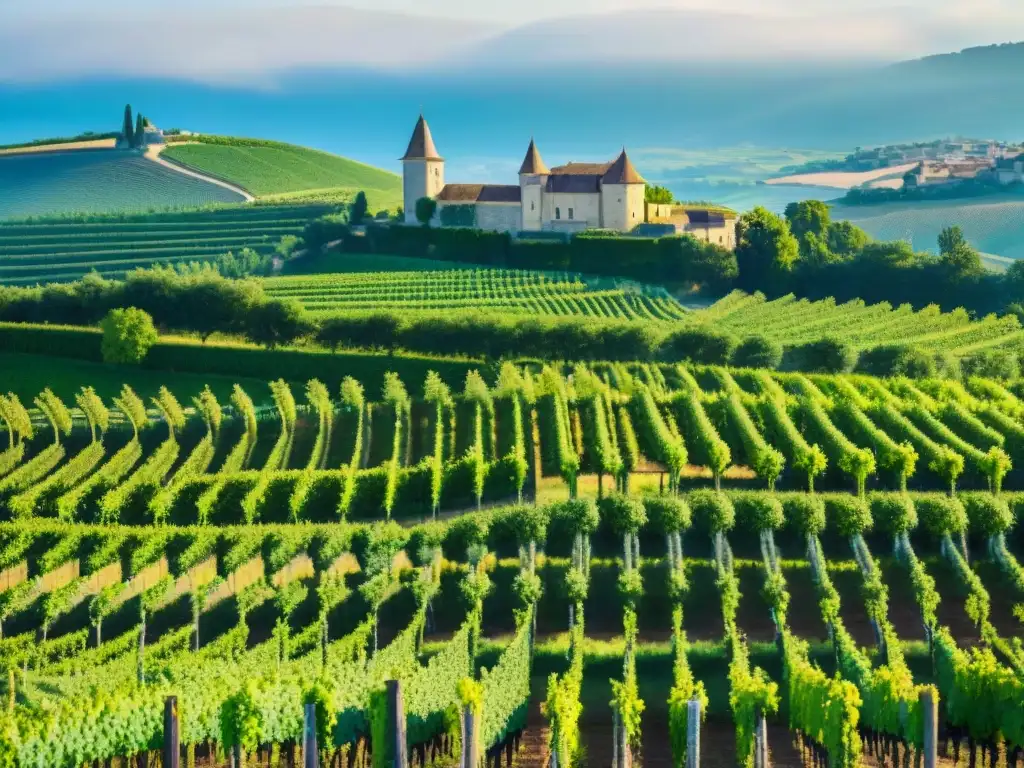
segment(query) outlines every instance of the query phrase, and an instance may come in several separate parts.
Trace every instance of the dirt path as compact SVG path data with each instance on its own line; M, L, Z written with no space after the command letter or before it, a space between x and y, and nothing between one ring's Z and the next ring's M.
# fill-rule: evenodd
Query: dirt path
M178 173L195 178L231 191L243 197L246 202L253 202L256 198L243 188L225 181L206 175L165 159L161 157L162 152L167 148L166 144L148 145L145 154L145 158L162 166Z
M546 690L546 680L542 677L536 677L531 680L531 698L529 711L519 750L516 754L513 764L515 768L547 768L549 755L548 743L550 732L547 720L541 712L541 706Z

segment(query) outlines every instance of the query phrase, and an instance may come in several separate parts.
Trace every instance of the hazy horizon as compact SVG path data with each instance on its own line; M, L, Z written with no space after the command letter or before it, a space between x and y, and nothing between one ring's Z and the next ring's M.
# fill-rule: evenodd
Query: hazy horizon
M815 0L777 0L769 4L752 0L537 0L483 4L461 0L435 0L428 10L409 0L176 0L172 3L131 0L96 0L85 9L78 0L50 0L34 7L0 6L0 82L29 84L126 74L213 83L240 83L266 87L280 73L309 68L343 68L401 72L421 68L514 68L524 63L647 61L655 62L884 63L976 46L1024 39L1024 5L1008 0L977 0L968 7L959 0L836 0L824 8Z

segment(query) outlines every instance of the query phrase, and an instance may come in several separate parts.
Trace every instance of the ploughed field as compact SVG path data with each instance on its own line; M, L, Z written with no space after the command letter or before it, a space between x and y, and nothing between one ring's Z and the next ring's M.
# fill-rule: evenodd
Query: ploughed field
M686 701L703 701L705 758L716 765L745 764L759 711L769 716L769 746L776 764L872 764L922 752L927 700L938 701L940 756L998 747L1015 761L1024 738L1018 715L1024 684L1021 484L1024 407L1013 386L976 378L960 384L634 364L529 368L506 365L455 381L386 378L381 393L365 391L355 379L234 391L228 401L207 390L185 404L165 389L145 403L128 387L109 401L84 388L71 404L46 390L30 405L5 395L0 408L0 622L0 692L11 705L0 711L0 754L20 766L72 766L151 752L163 741L164 697L177 695L182 748L201 765L219 764L235 747L258 764L288 764L302 742L304 701L317 704L324 763L367 767L391 742L384 681L401 681L409 756L415 765L459 759L459 710L468 706L480 719L480 750L539 765L553 751L564 766L611 762L616 727L639 761L666 765L686 748ZM539 486L561 482L561 500L533 503ZM599 500L578 497L581 478L598 475Z
M272 252L284 236L300 236L307 222L334 209L327 204L244 206L195 211L111 216L82 216L81 220L51 219L0 222L0 284L17 285L72 281L94 271L110 278L118 278L134 268L206 262L228 253L247 248L263 253Z

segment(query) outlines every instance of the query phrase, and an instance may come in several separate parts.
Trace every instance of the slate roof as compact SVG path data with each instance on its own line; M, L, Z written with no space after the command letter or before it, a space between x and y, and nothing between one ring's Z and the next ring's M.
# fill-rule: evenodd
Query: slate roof
M417 122L405 154L400 160L421 159L442 159L438 153L429 128L422 114Z
M553 173L547 179L545 190L549 193L600 193L601 176L597 174L557 174Z
M473 184L447 184L436 197L439 202L461 203L521 203L521 188L517 185Z

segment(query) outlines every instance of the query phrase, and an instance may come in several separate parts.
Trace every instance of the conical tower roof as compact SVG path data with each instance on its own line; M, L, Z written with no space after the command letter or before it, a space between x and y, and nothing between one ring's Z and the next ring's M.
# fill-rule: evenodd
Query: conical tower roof
M602 179L602 183L614 185L637 184L642 184L646 183L642 176L638 173L629 159L625 149L623 149L620 155L607 170Z
M400 160L425 159L433 159L438 160L442 159L435 146L429 127L421 113L417 122L405 154Z
M550 171L542 159L533 139L531 139L527 152L519 172L520 175L526 174L539 175L549 175Z

